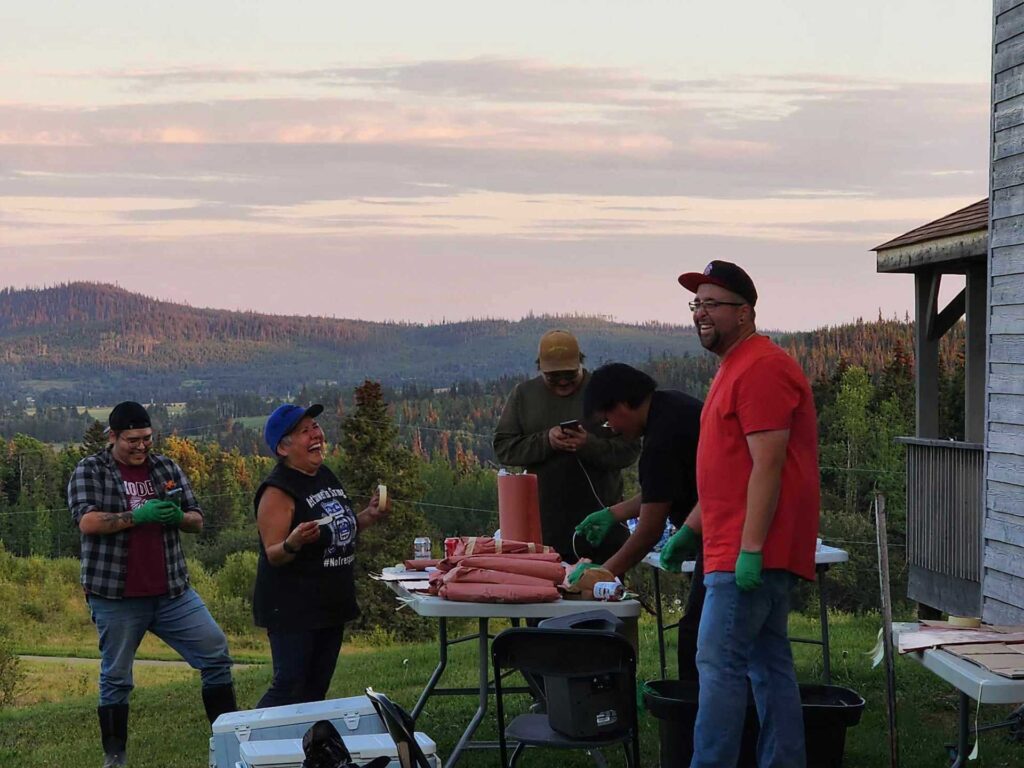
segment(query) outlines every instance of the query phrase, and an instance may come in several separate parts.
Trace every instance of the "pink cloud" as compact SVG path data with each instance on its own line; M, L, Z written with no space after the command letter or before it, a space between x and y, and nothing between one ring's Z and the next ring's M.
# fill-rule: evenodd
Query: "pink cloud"
M766 142L737 139L727 139L700 137L688 141L688 149L703 158L712 160L765 158L772 154L774 150L773 146Z

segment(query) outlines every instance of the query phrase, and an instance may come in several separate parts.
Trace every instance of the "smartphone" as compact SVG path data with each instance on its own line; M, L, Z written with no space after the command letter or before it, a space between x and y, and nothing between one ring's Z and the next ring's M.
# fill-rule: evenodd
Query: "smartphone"
M559 425L562 431L579 431L581 427L579 420L574 419L561 422Z

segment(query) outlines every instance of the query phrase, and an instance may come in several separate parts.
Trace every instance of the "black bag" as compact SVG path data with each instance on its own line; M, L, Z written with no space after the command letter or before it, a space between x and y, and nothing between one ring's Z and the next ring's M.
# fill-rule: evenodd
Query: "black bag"
M329 720L321 720L314 723L304 735L302 741L304 755L303 768L358 768L352 761L350 753L334 725ZM380 756L365 765L364 768L385 768L390 761L389 756Z

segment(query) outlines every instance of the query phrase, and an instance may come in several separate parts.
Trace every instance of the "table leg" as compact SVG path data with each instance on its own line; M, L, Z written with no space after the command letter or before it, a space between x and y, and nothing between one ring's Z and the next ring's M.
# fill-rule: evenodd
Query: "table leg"
M479 618L479 625L478 649L479 653L479 701L477 710L452 752L445 764L445 768L452 768L458 760L462 752L467 746L487 711L489 690L489 651L488 618Z
M653 574L654 597L658 644L661 679L666 679L667 675L666 668L665 646L664 635L663 614L661 594L659 568L652 568Z
M970 706L970 699L967 694L961 691L959 694L959 728L957 750L957 754L951 768L960 768L966 764L969 752L968 745L970 730L969 714Z
M831 685L830 660L830 645L827 604L825 584L828 565L820 565L818 571L819 611L821 628L823 671L822 679L825 685Z
M448 657L447 619L443 617L439 619L439 661L412 711L411 716L414 722L418 718L447 665Z

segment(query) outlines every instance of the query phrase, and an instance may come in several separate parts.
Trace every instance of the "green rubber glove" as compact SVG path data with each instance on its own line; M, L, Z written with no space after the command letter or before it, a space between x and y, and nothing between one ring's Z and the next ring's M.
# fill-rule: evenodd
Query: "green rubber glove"
M758 552L741 551L735 565L735 576L737 587L744 592L753 590L761 586L762 582L761 576L762 570L762 554Z
M161 522L160 518L163 511L163 505L167 502L157 499L151 499L132 511L132 520L135 525L139 525L148 523Z
M163 524L176 526L180 524L183 518L183 512L179 504L172 500L160 500L161 505L159 521Z
M617 522L611 510L607 507L590 514L576 527L575 531L583 536L593 546L599 546Z
M670 537L660 551L659 563L662 570L678 573L684 560L695 557L701 543L701 536L691 528L684 524L677 532Z
M596 568L600 568L601 564L581 562L577 564L574 570L572 571L567 580L569 585L575 585L583 575L585 571Z

